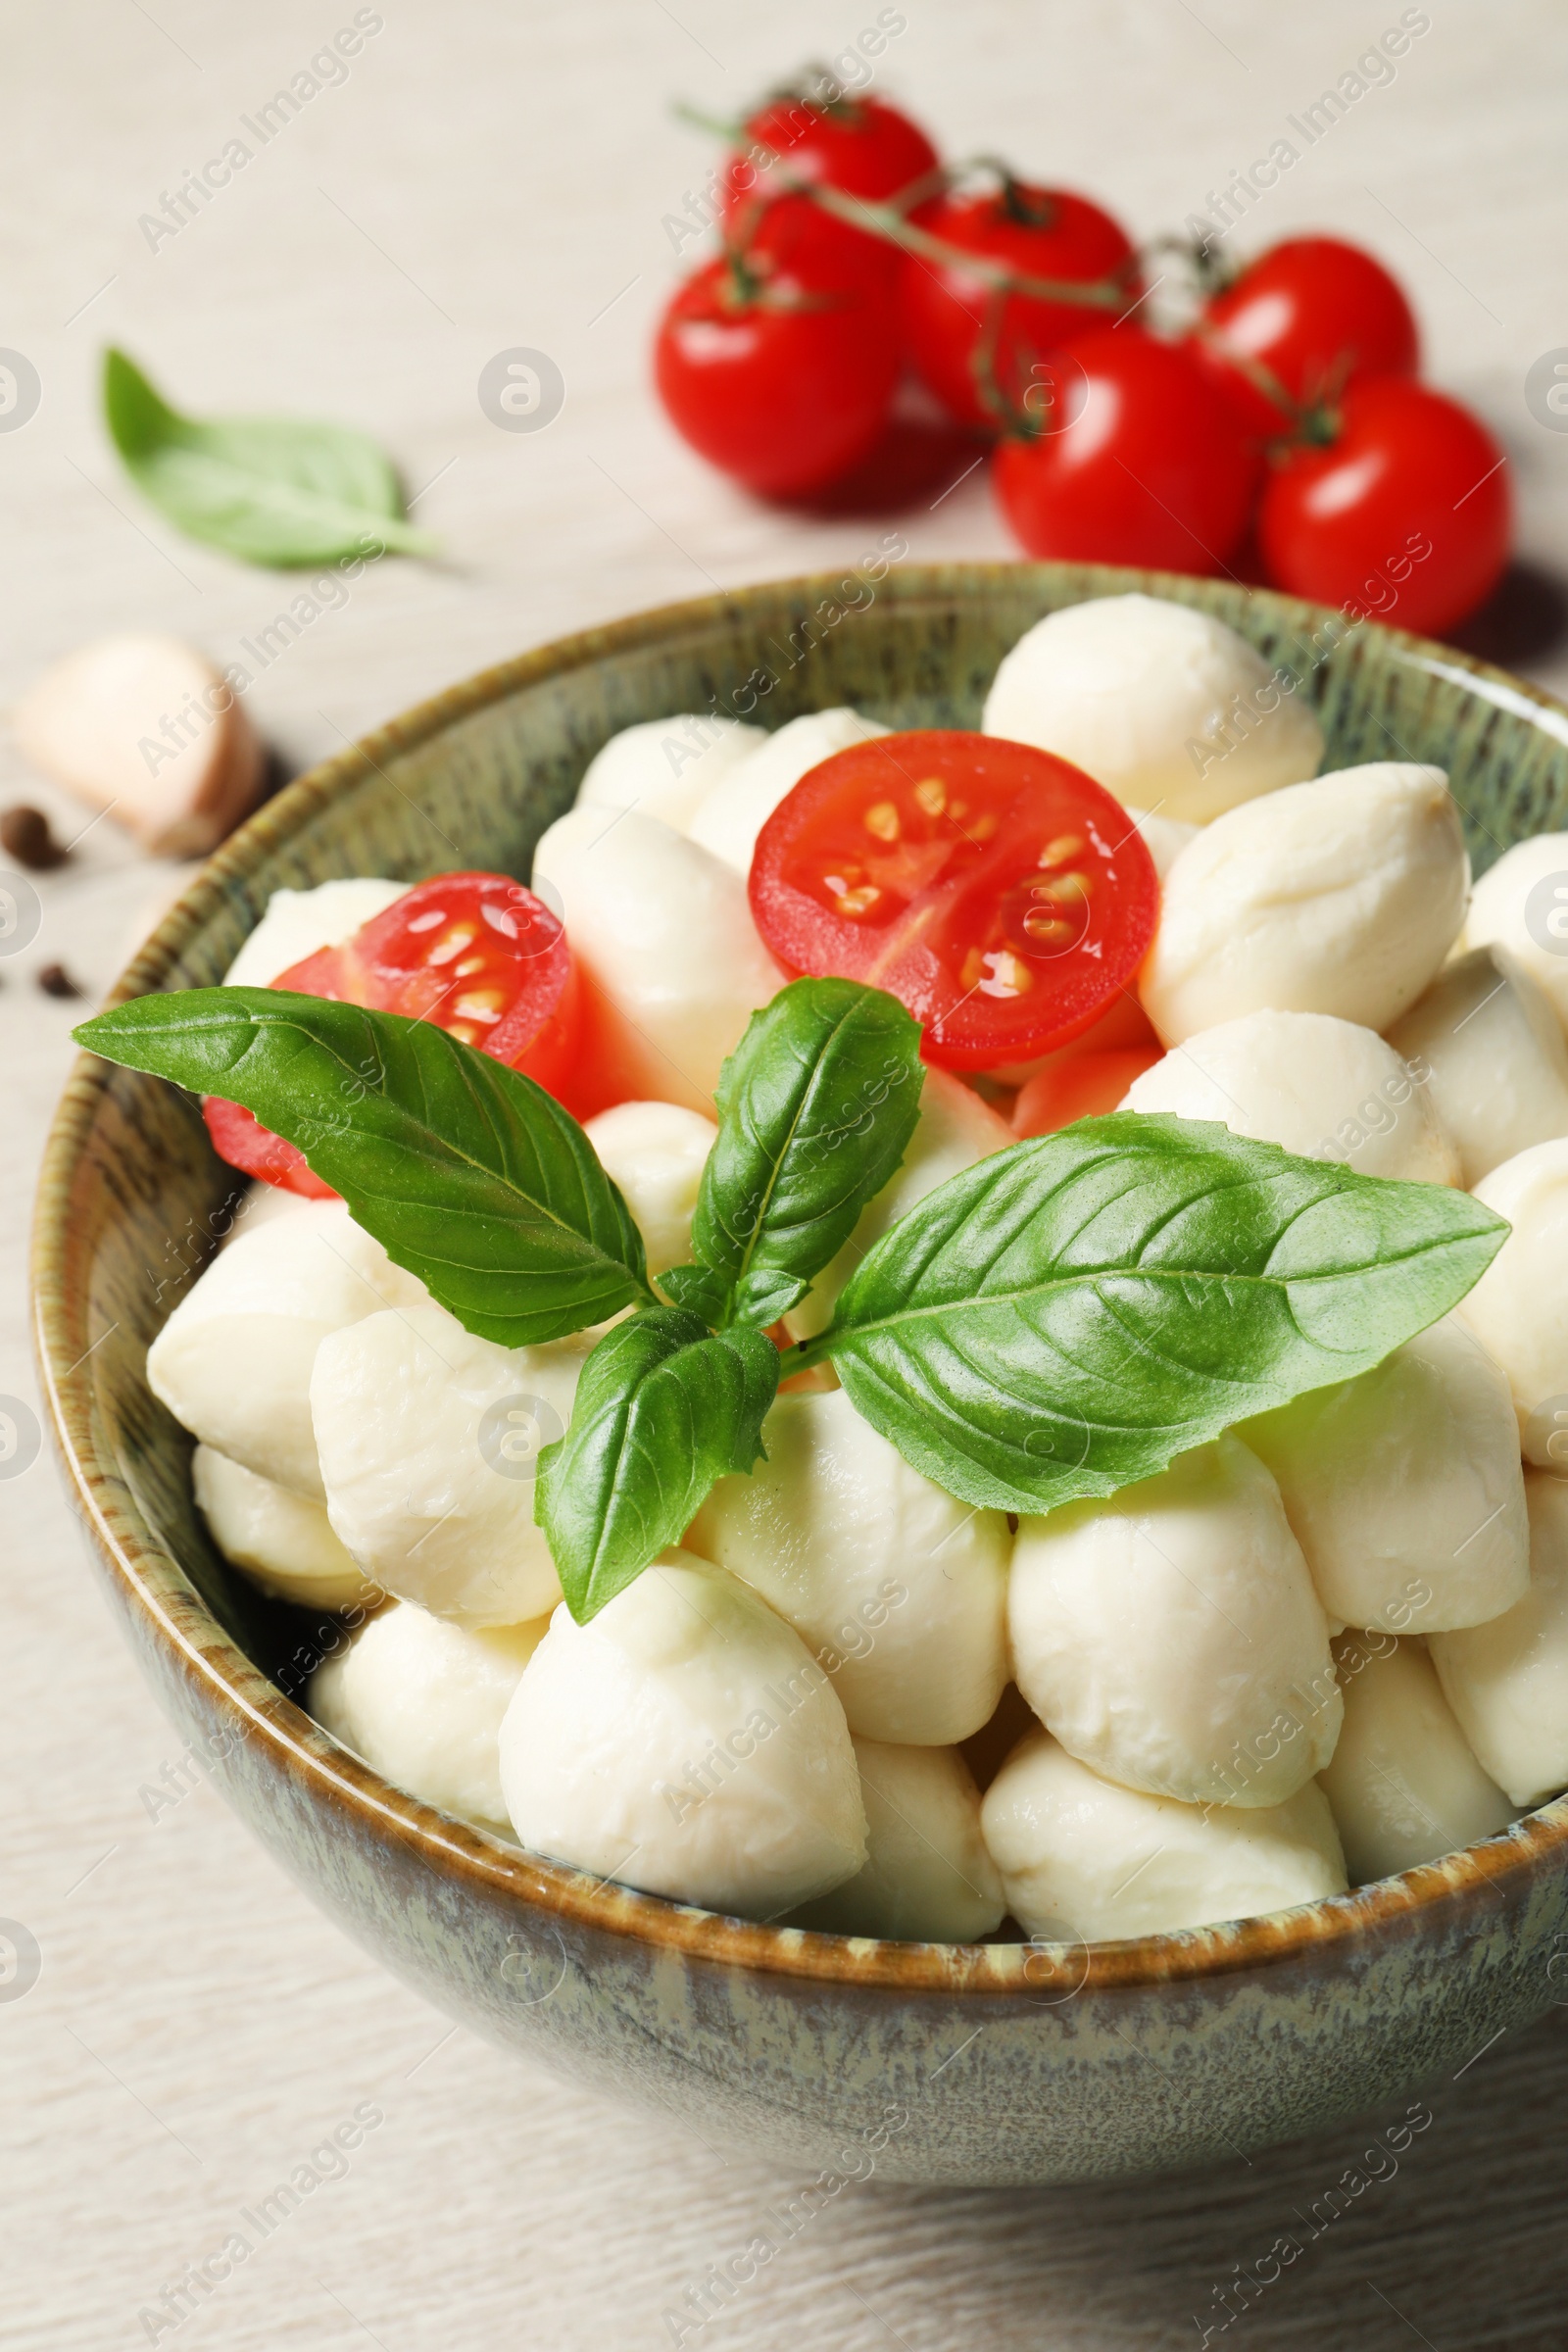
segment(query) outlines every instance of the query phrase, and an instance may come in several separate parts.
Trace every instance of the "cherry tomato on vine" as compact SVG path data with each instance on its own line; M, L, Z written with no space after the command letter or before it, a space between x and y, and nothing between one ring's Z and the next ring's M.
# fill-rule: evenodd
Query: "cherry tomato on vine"
M1080 338L1045 364L1037 384L1045 428L1037 437L1005 439L997 452L993 479L1003 513L1027 553L1038 558L1103 563L1209 575L1223 567L1244 537L1261 462L1216 385L1186 347L1159 341L1128 324Z
M1267 371L1297 410L1334 399L1348 386L1381 375L1413 376L1420 357L1416 319L1397 282L1368 252L1331 237L1310 236L1285 240L1250 263L1233 282L1206 302L1199 347L1250 429L1265 438L1285 431L1292 416L1246 371L1247 362Z
M1107 324L1137 294L1135 250L1118 224L1097 206L1078 196L1006 179L995 194L946 198L932 208L923 224L945 241L1021 273L1071 282L1115 279L1123 290L1115 310L999 292L960 267L910 255L905 257L900 289L906 347L922 381L952 416L966 424L1000 429L1004 410L1015 415L1026 403L1033 362L1099 324ZM995 387L987 399L988 375Z
M1452 399L1409 380L1388 377L1354 385L1340 403L1329 445L1293 447L1272 468L1262 495L1258 536L1269 578L1292 593L1425 634L1442 634L1474 611L1495 587L1509 560L1511 533L1509 467L1497 443L1476 417Z
M858 267L835 269L839 284L827 285L819 272L777 258L770 230L741 259L732 255L703 266L675 292L659 330L655 356L656 383L664 408L681 436L707 460L762 497L788 498L825 487L870 451L886 425L900 366L892 292L885 277Z
M829 277L836 258L870 268L890 282L896 277L901 257L897 247L832 219L805 196L788 193L789 179L833 187L868 201L883 201L933 171L940 160L928 137L908 117L875 97L849 94L830 100L783 92L747 119L745 150L728 158L722 183L721 214L730 242L746 246L762 219L781 250L809 251ZM777 161L751 161L757 148L767 149ZM923 220L927 208L916 208L910 217Z
M849 976L894 993L925 1027L923 1056L950 1069L983 1069L1028 1060L1086 1031L1131 980L1153 933L1159 893L1152 860L1118 802L1080 770L1043 751L977 733L926 729L854 745L811 769L770 815L758 840L748 883L754 918L770 952L793 973Z
M565 1098L573 1075L580 1025L578 979L563 926L553 911L524 887L505 875L468 872L440 876L413 888L339 946L326 948L289 967L271 985L280 990L369 1006L431 1022ZM249 1110L211 1097L202 1107L215 1147L231 1165L311 1198L331 1198L331 1189L309 1169L299 1149L259 1125Z

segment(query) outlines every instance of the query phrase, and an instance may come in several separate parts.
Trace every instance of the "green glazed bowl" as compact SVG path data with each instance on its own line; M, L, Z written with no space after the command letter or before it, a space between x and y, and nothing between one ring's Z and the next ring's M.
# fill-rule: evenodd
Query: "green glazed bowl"
M1200 2166L1319 2128L1414 2088L1558 1998L1550 1967L1568 1919L1568 1797L1442 1863L1280 1915L1110 1944L949 1946L850 1939L736 1921L628 1891L526 1854L403 1795L339 1747L292 1701L333 1624L263 1598L216 1556L190 1495L190 1441L146 1390L146 1346L206 1256L226 1183L191 1101L156 1081L83 1057L57 1115L41 1185L33 1260L42 1376L74 1498L138 1656L163 1703L245 1821L319 1903L384 1963L471 2029L790 2167L943 2182L1050 2182ZM1568 825L1568 709L1498 672L1435 645L1231 584L1084 567L960 564L771 584L638 616L542 649L450 690L290 786L215 857L121 979L119 997L217 981L275 890L367 871L413 879L462 866L527 872L537 835L570 801L587 759L629 722L717 704L774 725L808 709L851 703L897 726L974 725L999 657L1046 611L1139 587L1217 613L1299 678L1326 725L1329 766L1394 757L1448 768L1479 867L1523 835Z

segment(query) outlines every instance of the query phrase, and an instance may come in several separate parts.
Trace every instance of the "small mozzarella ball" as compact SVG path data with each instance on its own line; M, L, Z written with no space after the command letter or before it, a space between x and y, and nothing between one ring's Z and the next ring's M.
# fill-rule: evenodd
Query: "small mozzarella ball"
M1471 1189L1504 1160L1535 1144L1568 1135L1568 1045L1550 1000L1506 950L1488 946L1449 962L1389 1035L1389 1043L1409 1066L1429 1068L1428 1094L1437 1116L1458 1150L1461 1184Z
M1344 1859L1329 1804L1314 1780L1278 1806L1247 1808L1191 1805L1130 1789L1100 1777L1043 1731L1035 1731L1014 1751L982 1801L985 1841L1001 1872L1009 1911L1031 1936L1090 1941L1179 1931L1290 1908L1346 1890Z
M1481 1768L1465 1740L1427 1653L1417 1642L1389 1641L1386 1649L1369 1648L1361 1636L1349 1636L1335 1647L1345 1700L1345 1721L1335 1753L1319 1777L1339 1830L1350 1884L1358 1885L1408 1870L1468 1846L1505 1827L1513 1815L1508 1799Z
M745 883L727 864L663 823L633 810L617 818L586 806L569 812L547 830L536 852L535 874L552 887L587 987L589 1016L582 1064L598 1107L629 1100L664 1100L710 1113L724 1059L738 1044L752 1012L775 995L785 980L753 925Z
M1068 1054L1029 1079L1019 1091L1012 1113L1011 1132L1018 1140L1054 1132L1080 1119L1106 1114L1121 1105L1133 1084L1160 1058L1156 1048Z
M1324 1614L1272 1476L1248 1446L1228 1435L1110 1496L1020 1519L1013 1554L1007 1613L1015 1680L1034 1711L1069 1754L1122 1785L1186 1802L1270 1808L1292 1795L1329 1759L1341 1714Z
M1493 1170L1473 1188L1475 1197L1512 1227L1495 1257L1455 1310L1508 1378L1528 1462L1568 1469L1568 1138L1532 1146Z
M1340 771L1228 811L1180 854L1165 878L1158 927L1140 975L1143 1003L1160 1035L1170 1044L1257 1009L1328 1013L1381 1032L1402 1013L1431 982L1458 933L1467 903L1469 868L1458 816L1441 768L1384 761Z
M1158 812L1128 807L1127 815L1132 819L1149 850L1159 879L1163 881L1175 859L1201 829L1200 825Z
M618 1104L587 1122L586 1132L602 1164L620 1190L644 1242L650 1271L657 1273L689 1260L691 1230L703 1170L718 1131L712 1121L695 1111L664 1102L634 1102Z
M930 1066L924 1070L918 1120L898 1172L860 1214L851 1238L814 1281L811 1291L784 1319L792 1337L800 1341L827 1328L838 1295L876 1241L923 1198L953 1176L1014 1141L1009 1124L969 1087L947 1071Z
M1239 1433L1273 1472L1325 1610L1337 1624L1424 1634L1483 1622L1514 1606L1529 1583L1529 1536L1516 1423L1506 1380L1467 1329L1450 1317L1426 1330L1365 1375L1303 1395L1285 1407L1244 1424Z
M1256 1011L1192 1035L1131 1083L1122 1107L1224 1124L1235 1134L1274 1143L1301 1156L1342 1159L1362 1174L1452 1185L1458 1178L1458 1155L1437 1120L1428 1093L1387 1043L1366 1027L1321 1013Z
M715 1485L687 1534L688 1544L752 1586L793 1626L829 1672L853 1732L900 1744L948 1745L972 1734L990 1718L1007 1679L1005 1602L1010 1536L1003 1512L970 1509L923 1477L836 1391L784 1396L762 1424L766 1456L749 1476L727 1476Z
M980 1835L980 1795L966 1762L956 1748L894 1745L857 1738L854 1741L868 1831L868 1860L858 1876L792 1915L790 1925L848 1936L961 1943L975 1940L1000 1927L1005 1908L999 1875Z
M309 1392L331 1524L360 1566L386 1590L441 1615L480 1626L514 1624L548 1612L561 1593L545 1533L534 1524L535 1467L540 1447L564 1435L586 1348L570 1342L510 1349L468 1333L446 1310L429 1302L407 1310L375 1314L321 1343Z
M684 831L698 807L716 784L768 739L763 729L695 713L680 713L629 726L610 739L587 766L577 796L577 805L612 809L633 808Z
M374 1312L426 1298L423 1284L392 1263L379 1244L354 1223L342 1201L305 1202L297 1214L275 1216L235 1234L170 1317L147 1353L147 1378L154 1395L198 1439L264 1478L318 1499L324 1495L311 1420L310 1382L317 1349L323 1338Z
M646 1891L740 1917L771 1920L855 1876L867 1858L866 1827L854 1749L834 1688L792 1630L744 1585L685 1551L667 1551L583 1627L558 1608L500 1729L500 1776L514 1829L529 1850Z
M278 889L272 893L261 921L250 934L224 976L224 985L267 987L294 964L324 948L342 944L365 924L409 891L409 883L370 877L337 879L306 890Z
M1040 747L1070 760L1134 808L1201 824L1239 804L1314 775L1323 751L1316 717L1298 692L1282 688L1260 655L1220 619L1166 600L1134 594L1069 605L1035 624L1003 660L987 699L982 722L985 732Z
M1568 1028L1568 832L1535 835L1505 852L1476 883L1462 940L1468 950L1496 945L1508 952L1548 995L1561 1022Z
M887 735L890 729L845 707L806 714L784 724L716 783L698 807L687 827L691 837L745 877L749 873L758 836L769 816L805 774L843 749Z
M1517 1806L1531 1808L1568 1787L1568 1483L1546 1472L1532 1470L1525 1475L1531 1534L1531 1580L1525 1595L1508 1612L1485 1624L1432 1636L1429 1646L1445 1693L1479 1763Z
M262 1478L206 1446L197 1446L192 1460L193 1492L217 1546L226 1559L271 1596L335 1610L379 1597L332 1530L323 1504Z
M375 1615L317 1670L308 1689L308 1709L326 1730L390 1782L436 1809L510 1834L500 1776L499 1740L502 1723L526 1666L545 1636L548 1621L479 1631L461 1628L406 1601L395 1601Z

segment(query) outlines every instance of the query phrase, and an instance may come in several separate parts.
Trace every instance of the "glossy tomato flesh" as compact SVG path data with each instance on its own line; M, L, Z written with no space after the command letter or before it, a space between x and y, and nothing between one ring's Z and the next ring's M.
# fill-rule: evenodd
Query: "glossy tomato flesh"
M561 920L538 898L509 876L471 872L444 875L416 886L340 945L321 950L279 974L273 988L424 1019L525 1074L564 1101L570 1096L580 1026L578 979ZM331 1198L331 1189L310 1170L299 1149L263 1127L242 1107L209 1097L203 1110L215 1147L228 1162L259 1178L312 1198Z
M921 379L949 414L963 424L999 429L999 407L985 397L984 368L994 370L996 399L1003 410L1030 415L1038 401L1034 365L1065 342L1109 321L1102 309L1018 294L997 297L982 279L958 266L912 255L906 257L900 283L906 347ZM1118 224L1096 205L1071 193L1018 185L991 195L945 199L924 224L949 243L1030 276L1065 281L1121 280L1124 304L1133 301L1137 274L1134 248Z
M1392 376L1353 386L1340 405L1336 437L1328 447L1305 445L1290 450L1272 469L1260 505L1258 536L1269 578L1296 595L1419 633L1442 634L1466 617L1497 585L1509 558L1511 539L1510 468L1493 435L1462 406L1426 386Z
M1264 253L1206 304L1200 352L1207 358L1250 430L1265 438L1282 432L1295 409L1338 396L1350 385L1381 375L1413 376L1419 363L1419 334L1414 315L1397 282L1368 252L1330 237L1301 237L1283 242ZM1288 398L1284 407L1248 371L1248 362L1265 370Z
M852 746L809 771L771 814L758 839L749 884L754 919L770 952L793 973L849 976L896 995L924 1026L924 1057L950 1069L989 1069L1030 1059L1087 1030L1133 978L1154 929L1159 890L1149 852L1118 802L1080 770L1044 751L976 733L926 729Z

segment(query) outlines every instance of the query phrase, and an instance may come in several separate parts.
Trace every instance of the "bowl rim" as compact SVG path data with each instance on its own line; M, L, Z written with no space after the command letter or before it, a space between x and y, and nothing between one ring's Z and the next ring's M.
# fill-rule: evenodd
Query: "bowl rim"
M30 1258L39 1381L71 1501L144 1642L205 1696L209 1710L318 1801L493 1898L511 1898L561 1922L759 1974L934 1994L1008 1994L1053 2007L1087 1989L1134 1989L1255 1971L1327 1950L1471 1896L1520 1897L1541 1864L1568 1851L1568 1794L1487 1839L1411 1871L1283 1912L1111 1941L954 1944L853 1937L736 1919L633 1889L532 1854L433 1809L385 1781L280 1692L211 1615L175 1561L122 1504L117 1464L101 1459L93 1436L91 1374L84 1375L85 1295L74 1284L68 1214L74 1179L112 1068L85 1052L77 1056L51 1124L37 1190ZM349 787L522 687L691 631L707 631L765 597L818 600L833 594L839 573L816 571L663 605L556 638L436 693L296 778L238 828L202 867L120 975L105 1004L160 987L172 959L222 902L223 891ZM1306 637L1341 613L1245 583L1084 564L956 561L904 565L878 585L896 608L952 600L959 584L1015 581L1022 574L1075 586L1082 598L1138 591L1209 611L1213 595L1240 597ZM1492 664L1431 640L1363 620L1416 664L1568 744L1568 703Z

